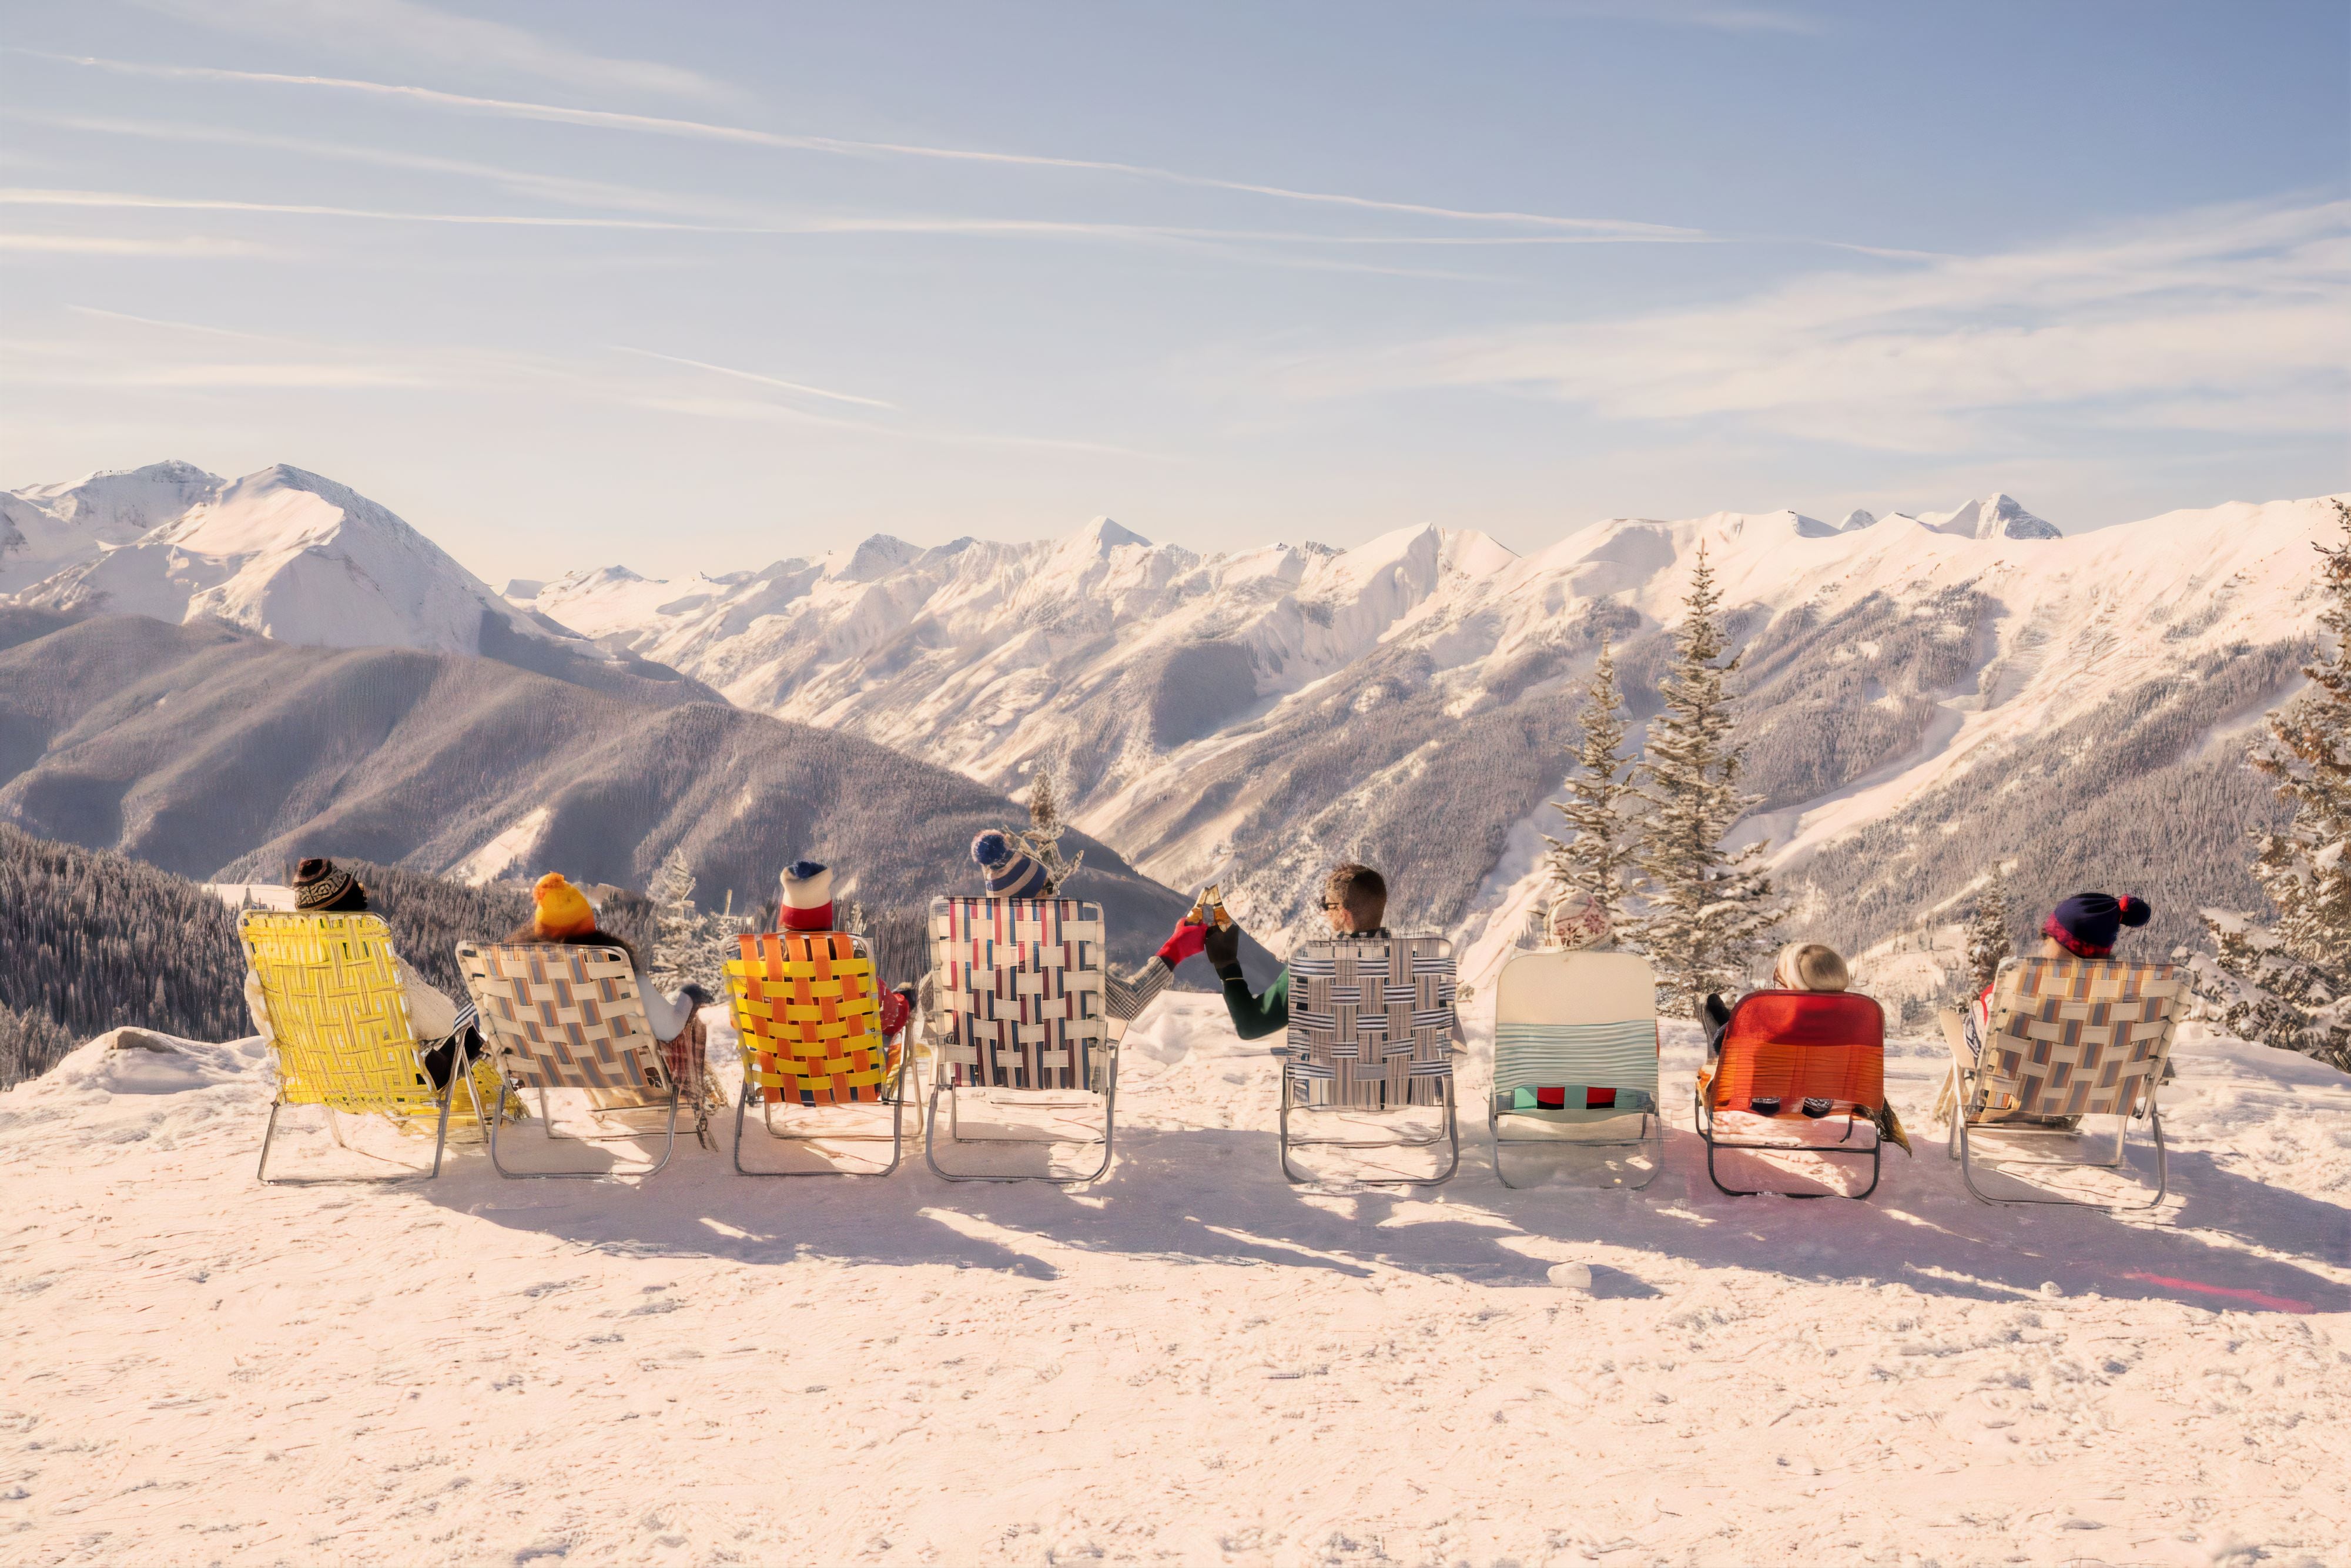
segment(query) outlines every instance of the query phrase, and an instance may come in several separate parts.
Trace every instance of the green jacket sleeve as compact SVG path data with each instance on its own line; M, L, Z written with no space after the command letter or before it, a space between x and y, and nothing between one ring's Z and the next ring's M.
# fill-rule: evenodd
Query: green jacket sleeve
M1251 994L1245 977L1236 969L1222 975L1226 1004L1238 1035L1247 1041L1286 1031L1289 1020L1287 999L1290 978L1286 967L1262 997Z

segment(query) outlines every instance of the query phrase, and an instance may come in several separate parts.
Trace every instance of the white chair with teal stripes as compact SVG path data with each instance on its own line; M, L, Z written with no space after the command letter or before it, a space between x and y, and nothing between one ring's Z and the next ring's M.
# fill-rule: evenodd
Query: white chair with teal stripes
M1514 1149L1641 1151L1638 1155L1612 1155L1604 1163L1611 1186L1635 1191L1652 1182L1663 1165L1663 1126L1659 1105L1658 1044L1654 977L1645 959L1628 953L1552 949L1518 954L1505 965L1497 984L1494 1074L1489 1117L1497 1176L1510 1187L1504 1151ZM1640 1118L1635 1136L1594 1136L1584 1130L1619 1134L1626 1117Z

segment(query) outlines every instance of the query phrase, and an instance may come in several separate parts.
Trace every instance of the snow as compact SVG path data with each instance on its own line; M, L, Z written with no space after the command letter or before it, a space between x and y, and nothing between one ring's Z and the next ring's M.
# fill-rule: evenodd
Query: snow
M1209 998L1165 998L1129 1037L1117 1167L1091 1188L946 1186L911 1164L884 1181L753 1182L696 1146L644 1182L502 1183L468 1143L431 1184L260 1188L251 1176L268 1090L255 1043L119 1051L106 1036L0 1102L0 1326L11 1371L0 1402L0 1556L37 1563L1679 1563L2100 1561L2169 1564L2335 1563L2346 1538L2351 1410L2336 1395L2351 1343L2351 1082L2305 1060L2195 1036L2166 1095L2177 1197L2151 1218L1987 1208L1968 1199L1925 1124L1941 1050L1899 1041L1888 1071L1919 1157L1894 1154L1868 1202L1727 1199L1708 1186L1683 1106L1647 1193L1499 1188L1474 1136L1456 1182L1426 1194L1287 1186L1273 1171L1270 1060L1232 1038ZM349 1155L288 1111L287 1170L425 1152L379 1124L352 1123ZM1476 1006L1465 1097L1474 1105L1489 1056ZM1671 1028L1667 1081L1686 1084L1697 1044Z

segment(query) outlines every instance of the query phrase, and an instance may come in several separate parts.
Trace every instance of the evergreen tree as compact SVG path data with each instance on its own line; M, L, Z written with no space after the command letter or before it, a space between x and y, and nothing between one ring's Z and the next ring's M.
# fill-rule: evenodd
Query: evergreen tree
M1629 839L1625 805L1638 793L1632 786L1630 763L1620 752L1625 730L1611 645L1604 639L1588 687L1581 719L1583 736L1566 800L1552 802L1574 833L1569 841L1545 836L1552 847L1544 855L1552 895L1573 889L1589 893L1620 930L1625 924L1627 897L1634 892L1635 854Z
M2257 831L2252 872L2279 915L2274 925L2261 925L2252 915L2206 909L2203 919L2215 951L2194 955L2189 965L2204 1015L2242 1038L2304 1052L2351 1071L2351 506L2334 503L2346 542L2335 547L2314 543L2323 560L2317 575L2325 603L2318 622L2335 646L2302 667L2311 686L2268 719L2267 731L2248 751L2252 768L2277 780L2276 795L2294 807L2284 831Z
M1975 904L1968 935L1965 957L1978 991L1991 983L2001 962L2013 953L2005 866L1995 866L1991 882Z
M1727 681L1740 666L1738 655L1718 665L1726 646L1714 574L1701 545L1675 643L1675 661L1660 687L1666 708L1649 727L1640 792L1649 806L1640 824L1636 854L1646 904L1627 933L1647 952L1657 977L1660 1013L1696 1017L1708 992L1733 992L1745 982L1781 916L1762 860L1766 847L1761 841L1735 852L1725 852L1722 841L1755 800L1739 789L1745 748L1735 741Z
M724 960L726 935L715 916L699 910L691 898L695 883L681 849L674 851L658 871L649 893L654 910L655 935L647 977L664 990L695 983L715 998L725 995Z
M1032 777L1029 807L1030 823L1027 831L1014 835L1027 852L1038 862L1045 873L1043 895L1051 897L1080 867L1084 852L1064 861L1058 844L1066 829L1061 821L1050 765L1040 762Z

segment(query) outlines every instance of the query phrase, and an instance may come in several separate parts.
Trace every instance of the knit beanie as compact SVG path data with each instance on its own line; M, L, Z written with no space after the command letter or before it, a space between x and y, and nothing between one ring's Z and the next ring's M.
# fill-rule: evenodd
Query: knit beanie
M2078 957L2101 958L2110 956L2121 926L2141 926L2147 923L2153 911L2146 902L2129 894L2118 899L2103 893L2080 893L2061 902L2044 922L2042 933Z
M971 844L971 856L983 872L988 896L1008 898L1040 896L1044 893L1045 869L1032 857L1017 847L1004 832L992 830L977 834Z
M1819 993L1837 993L1845 991L1851 984L1850 970L1842 956L1831 946L1816 943L1799 943L1783 946L1774 965L1773 980L1780 988Z
M586 934L596 929L596 912L584 894L559 873L548 873L534 885L532 895L535 905L533 926L544 937L561 938Z
M291 884L296 895L297 911L324 911L336 904L355 890L360 893L359 906L364 909L364 893L350 873L336 866L330 860L314 857L302 859L298 864Z
M778 930L819 932L834 929L834 916L831 872L824 864L803 859L786 867L780 875L781 894L778 915Z
M1613 932L1606 910L1586 891L1573 888L1559 894L1551 904L1545 927L1549 946L1570 951L1591 947L1607 940Z

